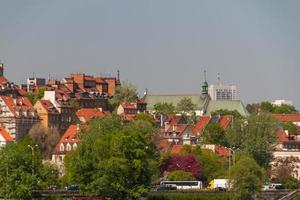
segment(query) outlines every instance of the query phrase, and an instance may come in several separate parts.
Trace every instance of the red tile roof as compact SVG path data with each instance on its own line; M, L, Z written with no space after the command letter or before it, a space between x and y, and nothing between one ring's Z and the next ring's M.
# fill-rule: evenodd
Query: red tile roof
M279 129L276 133L277 141L280 142L289 141L289 137L288 136L284 131L280 130Z
M273 115L277 120L281 121L286 122L300 122L300 114L275 114Z
M18 89L17 90L20 96L25 96L26 95L26 91L20 88Z
M13 138L12 137L7 131L4 127L0 127L0 134L4 139L6 142L13 142Z
M171 151L172 154L177 154L181 153L183 149L183 145L173 145Z
M2 99L6 105L15 116L16 112L16 111L20 109L25 110L32 110L34 109L31 103L27 97L18 97L14 99L10 96L1 96Z
M167 132L176 132L183 133L186 129L188 126L189 125L183 124L173 124L175 125L171 125L168 129Z
M229 157L230 153L230 152L231 151L226 148L222 146L218 145L216 145L215 148L215 152L218 154L222 156Z
M225 129L229 128L230 124L231 125L233 118L233 116L229 115L224 115L226 116L222 116L219 122L220 126L225 130Z
M121 120L124 121L130 121L135 120L133 119L137 116L134 114L126 114L124 113L120 115Z
M0 84L5 84L9 82L4 76L0 76Z
M55 152L58 154L62 154L66 153L66 147L63 152L62 150L61 152L60 148L61 144L67 144L65 143L73 144L79 142L80 140L78 136L79 131L77 125L73 125L75 124L71 125L70 125L68 129L65 132L61 138L59 142L56 146Z
M171 141L170 143L167 139L164 139L160 140L160 141L157 148L159 149L157 150L164 151L168 151L170 147L171 143Z
M100 77L96 77L95 79L97 84L107 84L105 80Z
M54 114L56 113L59 114L59 113L55 107L51 102L50 100L39 100L44 108L48 111L47 112Z
M137 109L136 103L122 103L121 106L125 109Z
M211 116L201 116L194 126L192 130L192 133L197 134L198 134L203 131L206 126L209 122L211 118Z
M79 119L83 118L85 121L86 122L90 120L91 119L95 118L99 118L104 117L107 113L104 112L96 108L82 108L76 112L76 114Z

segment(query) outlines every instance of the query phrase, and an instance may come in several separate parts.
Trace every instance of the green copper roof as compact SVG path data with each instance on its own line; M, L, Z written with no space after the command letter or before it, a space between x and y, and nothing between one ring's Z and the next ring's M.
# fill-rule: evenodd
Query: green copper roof
M147 104L147 108L148 110L152 110L155 108L153 108L155 104L160 103L166 102L167 103L172 103L175 107L179 103L181 99L186 98L191 98L192 102L196 105L196 109L198 110L202 110L205 109L210 98L208 95L194 94L196 95L146 95L144 98L144 99Z
M240 100L211 100L208 105L206 115L210 115L213 112L221 109L225 110L223 109L232 110L230 111L236 110L243 116L249 116L249 113L244 106Z

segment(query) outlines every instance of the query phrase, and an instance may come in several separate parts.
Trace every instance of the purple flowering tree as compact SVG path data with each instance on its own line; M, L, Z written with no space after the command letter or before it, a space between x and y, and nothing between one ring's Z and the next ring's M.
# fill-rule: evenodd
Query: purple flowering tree
M186 172L191 172L195 178L199 179L201 174L201 171L200 164L193 155L186 155L182 156L172 156L170 157L166 160L165 161L161 167L161 171L162 173L167 172L169 172L177 170L182 170Z

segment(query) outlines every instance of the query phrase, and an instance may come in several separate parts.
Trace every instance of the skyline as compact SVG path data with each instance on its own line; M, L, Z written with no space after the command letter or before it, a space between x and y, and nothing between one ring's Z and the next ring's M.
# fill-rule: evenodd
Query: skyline
M0 12L0 59L5 65L5 76L11 81L18 83L24 83L34 72L36 77L42 77L47 78L49 74L59 79L65 77L74 72L82 72L92 75L99 75L103 73L117 75L117 70L121 70L121 80L131 82L137 86L141 95L146 88L153 94L185 94L201 92L201 85L204 80L203 70L207 70L207 81L211 84L217 84L217 72L221 77L221 83L231 83L237 85L238 96L245 104L258 102L266 100L272 101L278 99L291 100L298 109L300 108L300 94L296 94L296 86L300 82L297 75L300 73L298 52L300 52L300 29L298 25L300 21L300 2L291 0L286 2L276 1L144 1L77 1L73 0L57 1L38 1L34 0L20 1L14 0L8 1L0 0L1 5Z

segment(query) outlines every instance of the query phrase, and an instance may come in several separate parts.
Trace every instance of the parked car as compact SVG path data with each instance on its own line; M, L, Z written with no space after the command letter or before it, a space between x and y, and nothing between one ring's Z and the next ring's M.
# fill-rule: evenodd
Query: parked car
M65 191L79 191L80 189L79 185L73 184L75 185L70 185L65 187Z

